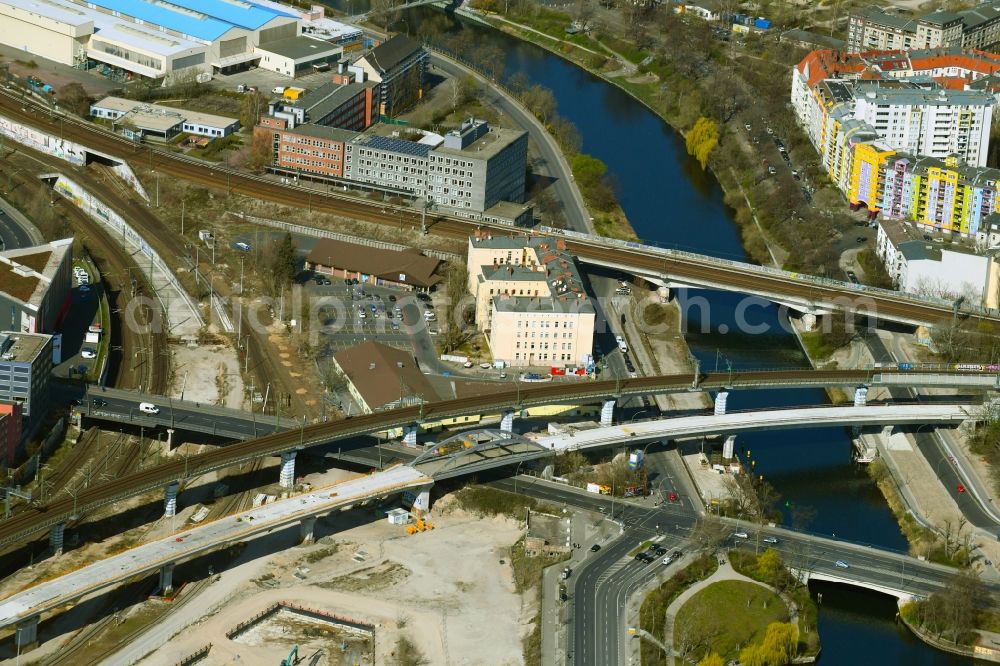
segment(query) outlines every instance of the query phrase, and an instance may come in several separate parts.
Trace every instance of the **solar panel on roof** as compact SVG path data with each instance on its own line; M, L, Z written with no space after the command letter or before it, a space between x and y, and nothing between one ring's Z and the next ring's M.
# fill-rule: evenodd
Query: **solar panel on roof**
M431 150L430 146L400 139L392 137L387 137L375 135L369 135L363 145L375 149L394 152L426 158Z

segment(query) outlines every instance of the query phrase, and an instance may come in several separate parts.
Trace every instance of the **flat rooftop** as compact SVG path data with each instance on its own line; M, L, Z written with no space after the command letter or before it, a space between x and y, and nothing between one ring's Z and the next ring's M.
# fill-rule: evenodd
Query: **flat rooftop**
M489 159L526 134L525 131L491 127L489 131L481 137L462 149L447 148L443 146L433 149L436 154L461 156L466 158Z
M112 96L108 96L91 105L91 108L98 108L116 111L124 114L138 127L164 131L182 122L188 122L203 126L223 129L239 121L234 118L225 117L157 104L153 104Z
M298 36L277 40L255 48L256 50L276 54L296 61L312 57L318 58L341 52L343 48L323 40L304 36Z
M44 297L60 266L72 249L72 239L64 239L43 245L0 252L0 291L17 301L37 308L41 306Z
M33 334L7 331L0 333L0 359L5 362L30 363L34 361L52 337L44 334Z

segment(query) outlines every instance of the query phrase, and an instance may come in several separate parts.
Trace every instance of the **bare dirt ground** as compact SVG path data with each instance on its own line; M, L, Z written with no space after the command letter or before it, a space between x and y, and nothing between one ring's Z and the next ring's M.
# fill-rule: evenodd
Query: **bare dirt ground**
M227 345L218 344L193 347L185 345L174 345L172 349L174 356L174 379L171 391L173 396L187 400L239 409L245 407L244 400L245 395L239 360L233 349Z
M316 545L285 548L259 561L252 580L242 580L220 605L195 604L199 616L190 618L194 623L140 663L151 666L171 664L210 641L214 646L205 664L234 663L270 665L281 662L295 643L306 658L322 649L319 663L337 664L343 655L356 654L356 663L371 664L371 654L357 648L358 643L300 622L269 622L230 641L224 635L232 626L283 599L376 625L376 664L391 663L399 636L405 636L417 647L428 664L522 664L521 638L529 618L526 602L515 590L507 549L522 535L519 524L507 519L479 519L461 510L441 511L450 505L447 496L434 506L434 530L409 536L401 526L389 525L383 517L375 518L364 508L318 521Z

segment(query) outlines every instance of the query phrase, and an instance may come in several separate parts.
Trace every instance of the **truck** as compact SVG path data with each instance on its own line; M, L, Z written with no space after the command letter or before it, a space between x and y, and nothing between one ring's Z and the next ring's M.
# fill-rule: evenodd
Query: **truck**
M282 93L283 97L289 100L297 100L304 95L306 91L304 88L296 87L286 87Z
M45 83L36 77L29 75L27 79L28 86L33 91L40 94L54 96L55 94L55 89L51 86Z

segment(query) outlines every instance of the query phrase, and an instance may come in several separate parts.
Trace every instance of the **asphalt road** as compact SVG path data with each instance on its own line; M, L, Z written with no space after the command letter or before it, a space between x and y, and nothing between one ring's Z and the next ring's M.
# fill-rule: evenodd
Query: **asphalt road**
M94 389L82 399L86 402L80 407L90 418L110 420L148 426L158 425L203 433L216 433L226 436L238 436L247 439L287 429L291 425L285 418L280 428L276 428L275 417L236 410L230 410L184 401L173 401L166 404L154 403L160 410L159 414L152 415L139 412L139 405L145 398L139 393L132 398L113 392Z
M958 493L957 489L960 483L968 487L970 483L966 475L961 474L957 464L946 451L942 437L937 431L922 431L918 428L914 435L916 447L927 461L946 490L953 496L959 509L973 526L995 533L1000 525L983 507L970 492ZM894 358L877 335L871 334L864 338L876 359L890 359ZM920 397L914 390L906 388L890 388L889 392L893 399L910 400Z
M667 505L647 509L617 502L614 516L624 524L623 534L574 571L568 586L571 590L573 635L571 663L598 666L621 663L625 650L624 605L629 594L657 575L663 567L659 559L647 565L626 557L630 551L645 540L660 537L667 548L684 543L698 517L689 505ZM748 540L729 537L722 547L751 549L773 547L780 551L788 566L892 589L903 589L911 594L926 595L943 588L955 571L916 560L906 555L780 528L748 529ZM518 492L550 502L611 515L611 500L604 496L585 494L550 485L520 480L517 485ZM513 491L513 480L507 479L489 484ZM778 538L778 544L768 545L762 541L767 536ZM847 569L836 566L838 559L849 565ZM989 585L993 596L999 591L997 585ZM690 556L691 548L684 547Z
M566 172L560 159L559 150L553 139L522 108L496 89L491 88L483 94L487 104L499 110L504 114L515 119L517 124L527 131L542 160L541 166L553 180L551 187L567 220L568 228L588 233L591 225L589 215L575 195L571 174ZM431 61L434 67L453 77L461 78L468 74L467 70L432 52Z
M9 216L0 209L0 242L2 242L1 250L10 250L33 246L31 238L27 232L22 228Z

